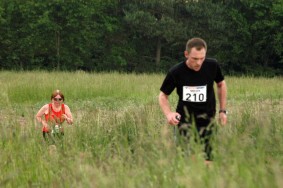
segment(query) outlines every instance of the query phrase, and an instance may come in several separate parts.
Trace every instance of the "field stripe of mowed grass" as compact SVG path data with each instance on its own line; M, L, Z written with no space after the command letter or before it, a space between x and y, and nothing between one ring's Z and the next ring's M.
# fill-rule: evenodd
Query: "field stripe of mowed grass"
M63 72L50 72L40 71L20 72L0 71L0 78L0 187L171 187L283 187L283 90L282 77L266 78L225 76L228 87L228 124L224 126L218 126L213 143L214 163L209 166L204 165L203 154L199 145L192 143L186 147L181 147L174 141L173 127L168 125L158 103L159 89L164 78L165 74L130 74L113 72L109 73ZM56 89L61 89L65 96L65 102L70 108L74 117L74 124L70 126L66 125L64 139L51 146L42 140L41 125L35 122L35 114L45 104L50 102L51 92ZM169 99L173 110L176 106L177 97L175 91ZM196 152L194 158L185 151L189 148Z

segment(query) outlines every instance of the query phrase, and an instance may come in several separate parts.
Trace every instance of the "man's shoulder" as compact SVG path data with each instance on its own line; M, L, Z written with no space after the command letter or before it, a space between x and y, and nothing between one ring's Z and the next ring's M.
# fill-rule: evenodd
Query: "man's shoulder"
M206 57L205 62L211 63L218 64L218 63L217 59L213 58L207 58Z
M204 67L206 67L210 69L213 68L215 68L219 67L219 63L218 63L217 59L213 58L206 58L204 62Z
M172 66L169 70L169 72L173 73L177 72L182 69L182 68L184 65L184 61L183 61L181 62L180 62Z

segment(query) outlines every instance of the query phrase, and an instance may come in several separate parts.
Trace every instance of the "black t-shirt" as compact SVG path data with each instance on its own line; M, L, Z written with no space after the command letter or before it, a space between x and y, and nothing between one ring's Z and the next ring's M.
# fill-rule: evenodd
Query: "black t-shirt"
M176 111L181 114L183 122L187 113L196 115L201 114L206 114L210 117L214 117L216 108L216 102L214 90L213 86L214 82L218 83L224 80L224 77L216 60L212 59L206 58L203 63L201 68L198 72L191 69L186 65L185 61L178 64L172 67L167 74L160 89L163 92L167 95L171 94L176 87L179 98L178 103Z

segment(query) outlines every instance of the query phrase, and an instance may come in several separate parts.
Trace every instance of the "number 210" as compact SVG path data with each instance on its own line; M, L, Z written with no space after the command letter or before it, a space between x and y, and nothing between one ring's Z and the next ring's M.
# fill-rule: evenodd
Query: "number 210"
M186 100L189 101L204 101L204 94L200 93L202 94L196 94L196 93L192 95L193 94L187 93L187 97ZM192 100L191 98L192 96Z

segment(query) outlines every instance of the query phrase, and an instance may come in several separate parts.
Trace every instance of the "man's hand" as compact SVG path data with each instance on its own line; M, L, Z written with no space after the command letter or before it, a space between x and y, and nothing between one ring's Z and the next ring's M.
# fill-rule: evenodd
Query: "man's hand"
M179 124L181 116L179 113L175 112L171 112L166 115L167 121L170 125L174 125L174 126Z
M223 113L219 113L219 123L222 125L226 125L227 123L227 114Z
M169 96L162 92L160 92L159 97L159 103L161 108L167 119L167 121L170 125L174 125L174 126L178 124L179 124L181 116L180 114L176 112L172 112L170 108L168 97Z

